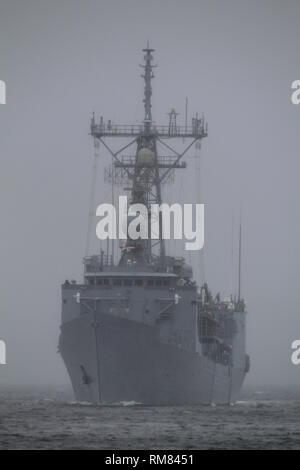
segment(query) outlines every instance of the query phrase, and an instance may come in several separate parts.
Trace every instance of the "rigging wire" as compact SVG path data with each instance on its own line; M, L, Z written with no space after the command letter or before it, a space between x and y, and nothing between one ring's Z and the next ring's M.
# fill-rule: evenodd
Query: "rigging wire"
M196 180L195 182L196 188L196 203L202 203L202 182L201 159L201 142L197 141L195 145L195 172L194 172ZM199 286L203 285L206 281L205 270L205 249L203 246L202 250L199 250L198 254L197 267L196 271L198 279L197 280Z
M231 291L232 295L234 295L235 287L235 269L234 250L234 214L232 211L232 218L231 237L231 262L232 266L231 267L232 273L231 280L232 284L231 287Z
M85 256L88 256L90 252L91 234L92 227L93 223L95 204L95 193L97 177L98 165L99 156L100 152L100 143L98 139L94 138L94 157L92 169L91 184L91 189L89 203L88 222L88 226L86 239Z

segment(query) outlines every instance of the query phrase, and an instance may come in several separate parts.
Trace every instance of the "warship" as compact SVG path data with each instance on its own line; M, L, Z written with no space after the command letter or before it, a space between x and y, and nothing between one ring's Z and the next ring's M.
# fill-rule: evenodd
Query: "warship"
M65 281L62 286L62 314L59 350L69 375L77 401L104 404L131 402L153 405L229 404L236 400L249 366L249 358L246 352L246 308L240 292L240 275L238 295L222 300L220 295L213 296L206 282L200 285L194 280L192 267L183 257L169 254L166 249L166 242L160 229L158 240L128 238L120 244L116 263L114 243L107 244L107 250L98 250L97 254L85 256L83 282ZM182 126L177 125L175 109L170 112L168 125L157 126L152 118L153 49L148 46L143 50L144 58L142 77L144 81L144 119L141 124L120 125L100 118L97 123L94 114L91 120L90 134L96 143L101 145L111 157L111 178L119 177L126 187L132 204L139 203L149 207L154 203L162 205L162 186L174 172L185 169L187 165L182 159L194 145L198 145L209 133L204 117L196 116ZM184 149L178 152L172 143L178 139L184 144ZM110 142L122 139L122 147L115 151ZM239 275L241 260L241 235L239 241ZM130 156L124 154L130 147L135 148ZM167 155L158 150L158 144L166 149Z

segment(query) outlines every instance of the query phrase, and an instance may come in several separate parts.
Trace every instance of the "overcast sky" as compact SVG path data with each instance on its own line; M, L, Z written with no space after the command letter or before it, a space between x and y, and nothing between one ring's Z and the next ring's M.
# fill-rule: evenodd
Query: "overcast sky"
M241 207L243 216L243 291L248 307L248 348L251 358L251 372L247 380L249 384L268 385L273 383L288 386L300 384L300 368L290 364L292 340L300 339L300 264L299 247L300 233L299 202L300 146L299 135L300 107L291 105L291 81L300 78L300 2L271 0L159 0L104 0L0 0L0 78L7 83L7 105L0 105L0 339L6 340L8 365L0 368L0 382L11 383L68 383L68 378L56 349L58 341L60 317L60 284L66 278L82 279L82 258L84 254L93 148L89 134L89 121L92 111L118 122L137 122L143 118L142 96L143 86L138 65L142 60L142 50L148 39L155 50L156 76L153 85L153 117L157 122L167 123L166 113L174 106L184 119L185 96L189 97L189 112L204 111L209 123L209 135L202 147L201 162L202 193L205 206L205 276L213 291L227 295L232 287L231 233L233 216L236 224Z

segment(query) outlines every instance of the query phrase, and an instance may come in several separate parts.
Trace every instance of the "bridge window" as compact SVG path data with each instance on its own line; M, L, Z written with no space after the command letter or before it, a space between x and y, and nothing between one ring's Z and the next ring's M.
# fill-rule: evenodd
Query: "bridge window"
M113 284L115 286L121 286L122 284L122 283L121 279L114 279Z
M138 286L143 286L143 280L141 279L135 279L135 285Z
M133 282L131 279L125 279L124 282L124 286L132 286Z

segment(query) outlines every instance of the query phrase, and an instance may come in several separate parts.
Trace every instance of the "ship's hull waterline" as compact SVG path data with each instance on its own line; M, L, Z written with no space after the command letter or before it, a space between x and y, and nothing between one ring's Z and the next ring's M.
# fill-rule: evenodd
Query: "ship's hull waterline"
M92 314L83 315L61 326L60 351L70 377L76 401L106 404L124 402L135 402L147 405L182 405L205 404L229 404L235 401L244 379L245 370L222 365L196 353L184 350L174 346L161 343L156 327L102 313L96 316Z

